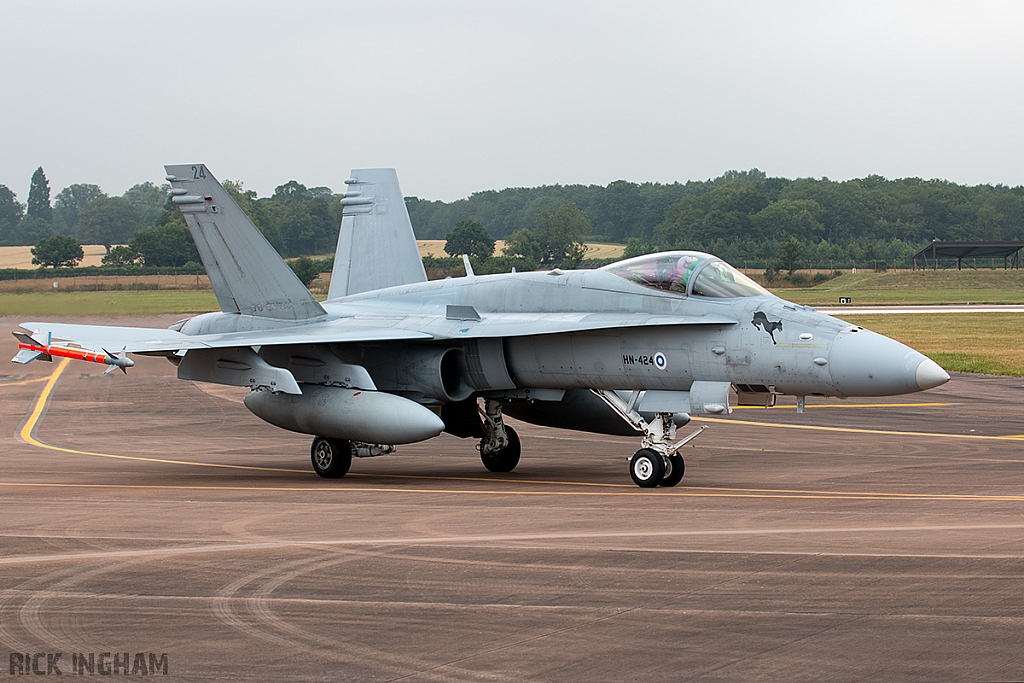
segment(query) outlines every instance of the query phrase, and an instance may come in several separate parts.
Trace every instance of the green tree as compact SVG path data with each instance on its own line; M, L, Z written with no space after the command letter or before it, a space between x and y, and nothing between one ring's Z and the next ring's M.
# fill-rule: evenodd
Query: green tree
M132 237L128 245L131 250L140 255L146 266L173 267L181 266L189 262L199 262L200 258L190 232L182 217L177 220L166 224L155 226L137 231Z
M16 245L23 246L36 244L39 240L53 236L52 224L36 216L27 216L21 219L9 232L7 238L10 245Z
M814 258L817 263L819 268L827 265L829 268L833 268L840 255L840 251L837 245L832 244L822 238L814 247Z
M776 256L777 270L786 270L791 274L799 267L804 251L803 244L795 236L787 235L782 241L778 252Z
M222 185L225 190L255 225L263 231L259 223L258 211L256 207L257 196L257 192L253 190L245 190L243 181L226 180L222 181ZM180 215L176 207L172 210L175 216Z
M7 186L0 184L0 220L6 220L13 224L19 221L22 217L24 213L24 206L17 201L16 194L10 190Z
M812 241L820 239L824 232L824 227L817 217L821 212L821 207L813 200L780 199L759 211L753 218L753 222L759 234L764 238L777 238L784 234L792 235L801 240Z
M296 275L303 283L307 287L320 275L320 269L318 263L307 256L302 256L298 258L287 262Z
M50 190L49 185L42 167L39 167L32 175L27 205L27 215L37 217L49 223L52 219L52 211L50 201Z
M77 230L80 212L93 201L106 196L98 186L93 184L73 184L62 189L55 197L54 202L55 223L58 215L69 234L74 234Z
M462 254L471 254L483 260L493 255L495 242L480 222L472 219L466 219L458 223L448 234L444 248L445 252L452 256L458 256Z
M30 250L33 256L32 263L44 267L60 268L65 267L75 267L84 257L84 252L81 245L72 237L64 235L57 235L42 239Z
M80 212L77 233L78 240L84 244L102 244L108 252L113 244L125 244L140 227L140 217L137 209L127 200L122 197L101 197L91 202Z
M7 186L0 184L0 245L10 246L14 245L13 238L13 233L16 226L23 219L24 206L18 202L15 193L10 190Z
M133 186L124 193L123 198L136 208L139 215L139 221L140 227L150 226L162 212L170 189L169 185L158 186L148 181Z
M313 198L313 194L302 184L294 180L291 180L286 183L276 187L272 199L286 206L292 204L306 202Z
M141 255L134 251L130 246L122 245L112 246L109 252L102 257L101 262L104 265L109 265L123 267L133 265L137 265L142 259Z
M623 259L626 259L650 253L650 250L645 246L640 238L635 237L628 239L623 255Z
M638 222L642 215L643 203L640 186L623 180L618 180L611 183L595 196L594 200L586 213L593 218L592 223L597 232L616 242L620 242L636 232L638 227Z
M534 269L541 260L543 253L540 240L536 232L528 228L522 228L512 233L505 241L503 252L505 256L521 259L525 261L524 265L526 269Z
M592 228L587 217L574 203L560 205L556 210L542 209L537 215L536 223L542 254L540 264L570 268L576 267L581 263L586 252L586 247L582 242L583 237L591 232Z

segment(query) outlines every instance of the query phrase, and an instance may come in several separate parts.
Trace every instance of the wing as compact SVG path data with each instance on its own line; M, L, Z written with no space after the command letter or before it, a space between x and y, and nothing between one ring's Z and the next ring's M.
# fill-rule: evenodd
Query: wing
M337 319L332 321L268 330L202 335L188 335L172 330L151 328L81 325L38 322L25 322L20 326L34 333L51 333L54 339L66 340L87 349L96 350L115 347L131 353L150 352L172 352L192 349L310 343L331 343L429 339L431 335L418 331L394 328L389 326L360 324L352 319Z
M645 314L491 313L477 320L437 315L383 316L354 316L275 329L215 334L189 335L169 329L86 325L39 322L24 322L20 326L35 335L48 333L55 339L64 340L91 350L118 348L131 353L170 352L193 349L296 344L396 341L529 336L621 328L737 324L735 319L712 316L660 316ZM456 315L467 316L466 311Z

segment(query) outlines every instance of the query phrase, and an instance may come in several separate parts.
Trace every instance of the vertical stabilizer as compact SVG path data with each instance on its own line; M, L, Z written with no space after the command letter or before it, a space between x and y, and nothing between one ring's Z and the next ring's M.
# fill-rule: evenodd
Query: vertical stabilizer
M172 184L172 201L178 206L191 232L222 311L285 320L305 320L326 314L324 310L290 268L204 165L166 165L167 180Z
M343 215L328 299L400 285L423 282L427 279L395 170L390 168L378 169L355 169L346 181L348 188L342 201Z

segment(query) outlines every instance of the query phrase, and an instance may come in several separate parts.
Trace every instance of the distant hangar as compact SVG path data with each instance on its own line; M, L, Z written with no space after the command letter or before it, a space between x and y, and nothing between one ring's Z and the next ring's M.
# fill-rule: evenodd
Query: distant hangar
M992 242L946 242L934 241L913 255L913 268L917 270L921 259L920 269L932 268L938 270L940 261L947 262L942 268L952 268L954 262L959 271L968 259L971 260L965 264L971 268L976 268L977 259L990 259L990 263L995 264L995 259L1001 259L1004 269L1020 269L1019 251L1024 248L1024 241Z

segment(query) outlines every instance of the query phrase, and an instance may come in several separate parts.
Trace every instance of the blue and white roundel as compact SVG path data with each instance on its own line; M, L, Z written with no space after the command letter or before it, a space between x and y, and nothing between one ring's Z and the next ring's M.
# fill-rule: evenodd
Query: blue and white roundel
M654 356L654 363L656 367L661 370L665 370L667 367L667 360L665 355L661 352L657 352Z

